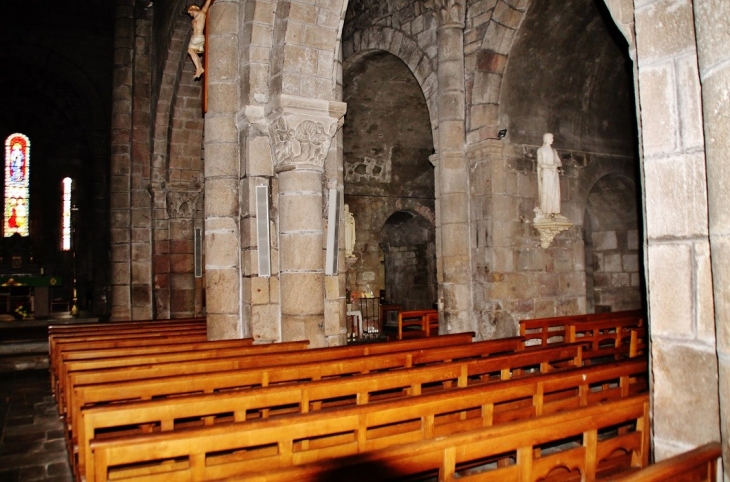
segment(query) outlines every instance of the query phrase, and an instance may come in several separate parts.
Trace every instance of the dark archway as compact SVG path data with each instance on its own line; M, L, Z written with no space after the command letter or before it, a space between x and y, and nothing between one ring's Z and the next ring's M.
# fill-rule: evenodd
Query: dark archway
M624 176L612 174L602 177L591 189L586 205L584 220L584 236L586 260L586 295L588 312L615 311L642 308L643 276L639 216L636 187L634 181Z
M390 216L383 227L380 238L380 244L383 254L386 300L402 306L404 310L428 309L433 308L437 297L434 226L427 220L418 214L406 211L398 211Z
M345 201L354 217L356 225L356 239L352 258L348 266L347 287L355 298L371 293L377 298L382 289L387 293L387 301L402 304L406 308L426 303L429 309L435 300L435 215L434 172L428 157L433 153L433 140L428 107L419 83L405 63L394 55L379 50L362 56L350 64L343 77L343 99L349 106L343 130L344 156ZM391 260L392 248L407 249L432 269L432 278L421 277L409 276L411 286L428 287L422 295L409 294L400 300L401 291L393 291L387 265Z

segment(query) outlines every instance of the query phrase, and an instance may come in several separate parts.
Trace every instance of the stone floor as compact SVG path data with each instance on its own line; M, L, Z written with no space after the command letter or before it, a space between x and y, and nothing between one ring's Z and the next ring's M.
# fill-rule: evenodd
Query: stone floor
M51 393L48 370L22 370L0 373L0 423L2 430L0 441L0 481L6 482L47 481L73 481L66 447L64 439L62 422L59 417L56 405Z

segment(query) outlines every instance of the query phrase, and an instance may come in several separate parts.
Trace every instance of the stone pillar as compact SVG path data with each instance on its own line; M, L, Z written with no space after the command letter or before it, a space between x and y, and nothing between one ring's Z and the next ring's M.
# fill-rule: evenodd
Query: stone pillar
M324 276L323 183L324 161L329 151L330 144L345 113L345 103L283 95L278 98L278 104L269 115L269 132L275 157L275 169L278 179L278 220L281 317L281 339L285 341L308 339L312 347L326 346L324 323Z
M205 115L204 216L206 302L208 339L225 339L240 338L248 334L248 326L242 314L242 273L240 216L241 206L240 179L245 171L240 154L239 135L235 120L240 104L240 79L238 75L238 23L230 20L239 18L241 5L237 2L217 1L209 9L208 36L205 53L210 56L204 79L208 84L208 109Z
M115 46L114 83L112 107L110 178L110 259L111 263L110 282L111 319L131 319L130 294L130 275L129 264L131 247L129 230L130 214L130 180L132 112L132 73L133 65L131 61L134 53L134 1L117 2L115 25Z
M635 0L639 103L645 212L646 260L651 347L653 446L656 459L661 460L720 437L718 372L715 335L711 259L708 220L707 183L701 92L692 1Z
M463 33L465 24L465 6L463 0L433 0L427 3L438 21L438 143L436 157L436 189L439 194L437 214L437 236L440 232L439 280L440 290L439 302L442 313L440 327L441 333L477 331L473 313L471 246L469 196L469 171L465 148L465 90Z
M730 480L730 210L728 206L730 199L727 188L730 183L730 168L726 158L730 148L730 59L730 4L725 0L694 0L694 9L700 79L702 87L703 112L708 193L709 227L714 297L720 404L720 422L723 453L724 476L726 481Z

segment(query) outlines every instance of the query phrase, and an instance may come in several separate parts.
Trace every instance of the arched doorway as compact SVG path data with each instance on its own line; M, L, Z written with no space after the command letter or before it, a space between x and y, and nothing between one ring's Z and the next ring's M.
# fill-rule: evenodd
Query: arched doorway
M391 247L406 247L432 268L433 280L419 279L418 287L430 286L423 295L410 294L403 300L405 307L427 301L429 308L435 300L435 214L434 171L428 157L434 152L429 111L420 85L406 64L396 56L384 51L372 51L347 64L343 79L343 100L349 105L343 129L344 199L355 220L356 239L352 255L348 262L347 285L351 300L358 304L360 299L373 297L379 305L381 291L388 293L387 262L393 261ZM379 317L380 311L370 306L362 316ZM413 229L412 234L397 233L398 229ZM402 302L387 295L382 299L395 303ZM391 289L392 297L397 294Z
M641 266L641 235L636 187L633 180L617 174L611 174L601 178L591 189L586 205L584 220L584 236L586 263L586 306L588 312L615 311L641 308L643 295L643 270Z
M383 257L385 284L385 299L391 303L400 305L403 310L416 310L433 308L437 297L435 253L435 235L434 226L422 216L408 211L397 211L389 217L382 229L380 245L383 252Z

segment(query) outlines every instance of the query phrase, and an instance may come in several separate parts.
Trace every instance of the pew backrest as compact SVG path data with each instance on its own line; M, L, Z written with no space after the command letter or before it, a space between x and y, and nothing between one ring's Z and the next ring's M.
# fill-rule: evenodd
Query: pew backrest
M650 465L642 469L613 479L617 482L653 482L678 481L685 482L715 482L717 478L718 459L722 456L722 445L718 442L713 442L701 446L689 451Z
M147 363L128 368L85 369L80 371L71 371L66 382L69 389L64 390L64 401L59 403L60 413L68 414L74 386L115 382L127 380L138 380L182 374L191 374L288 364L296 364L356 357L441 346L468 345L474 336L473 332L446 335L428 339L410 340L345 346L297 351L297 353L279 353L272 355L258 353L254 356L241 355L190 361Z
M182 397L89 408L80 412L77 433L81 466L88 459L86 446L97 430L113 427L127 427L134 424L158 425L164 430L173 430L177 420L204 419L207 424L226 414L232 414L233 421L245 421L252 417L267 418L277 414L306 413L330 407L343 407L349 405L361 405L381 400L393 401L399 398L472 385L510 379L516 373L531 367L549 373L553 364L580 359L581 345L566 345L473 360L446 363L422 367L361 375L340 380L330 379L307 383L275 385L264 388L223 392L217 394ZM588 401L589 393L583 393L582 398ZM629 390L627 380L621 390Z
M390 413L411 412L407 409L359 410L367 413L362 416L353 410L281 420L249 426L233 425L193 430L180 434L152 434L112 440L101 440L91 443L95 461L94 481L109 480L111 465L121 466L140 462L177 461L176 470L164 474L165 480L213 480L233 476L245 481L260 475L275 472L277 468L300 465L304 471L294 470L281 480L310 480L348 462L343 456L350 456L351 474L358 480L381 480L377 477L440 471L438 480L452 480L459 464L514 452L518 465L496 468L492 480L518 480L519 475L529 476L520 480L538 480L565 465L579 468L592 481L603 460L619 449L631 454L630 466L643 467L647 464L649 447L648 396L644 394L588 407L442 436L435 438L379 448L377 442L368 450L365 438L364 419L372 415L371 427L388 422ZM536 456L535 449L547 443L583 435L584 446L564 449L559 454ZM389 473L375 473L361 465L375 461L390 467ZM339 434L345 439L340 444L327 446L315 438ZM215 455L235 452L248 447L261 449L245 456ZM606 430L617 426L627 427L610 435ZM113 480L124 480L124 473L115 472ZM416 401L412 413L422 407ZM452 397L452 401L458 404L460 397ZM186 467L181 467L180 460L186 460ZM142 475L137 470L129 475ZM259 460L245 460L258 456Z
M535 376L442 391L426 395L389 400L387 406L377 402L370 404L339 408L336 413L358 413L363 420L359 430L365 430L360 440L367 443L368 450L388 444L412 441L421 434L440 436L450 432L449 423L460 421L460 431L513 420L547 414L634 395L645 391L647 386L647 359L635 359L611 364L575 369ZM249 411L261 411L268 408L267 403L282 403L282 399L254 393L255 399L249 400L245 391L224 396L173 399L166 405L159 403L131 403L127 405L92 408L82 411L79 435L79 470L83 470L85 461L90 458L90 442L98 430L109 434L112 427L124 428L126 434L131 426L159 425L163 431L176 430L176 420L204 419L229 412L236 414L234 421L241 423L250 420L242 406ZM422 421L420 425L412 426L413 414L418 414ZM380 431L380 426L389 426L390 437ZM367 435L368 431L376 435L370 441ZM323 417L332 412L325 409ZM338 383L332 379L327 383Z

